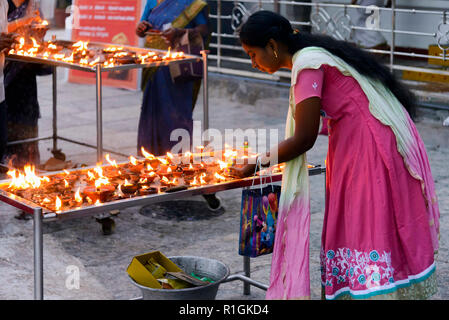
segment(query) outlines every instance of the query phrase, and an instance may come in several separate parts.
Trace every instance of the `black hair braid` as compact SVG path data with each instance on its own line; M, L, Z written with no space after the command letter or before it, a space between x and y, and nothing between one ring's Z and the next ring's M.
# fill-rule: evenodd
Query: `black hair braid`
M415 115L416 106L413 94L399 82L386 66L380 62L370 53L348 43L344 41L337 40L329 36L306 33L294 33L290 23L287 19L273 12L264 10L257 12L250 16L241 29L240 34L240 38L241 42L251 46L265 47L269 40L273 39L285 44L292 55L301 49L312 46L320 47L328 51L332 54L340 58L358 71L359 73L372 79L380 81L383 85L391 91L408 112L413 119Z

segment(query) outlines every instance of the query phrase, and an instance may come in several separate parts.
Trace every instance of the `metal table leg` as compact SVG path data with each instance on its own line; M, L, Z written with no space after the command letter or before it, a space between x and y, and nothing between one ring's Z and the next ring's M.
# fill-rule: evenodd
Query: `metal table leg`
M208 88L208 60L207 62L209 50L203 50L201 51L203 62L203 131L205 131L210 128L209 127L209 119Z
M53 103L52 107L53 111L53 122L52 120L53 133L52 137L53 141L53 147L52 151L55 152L57 151L57 138L58 140L57 133L57 67L53 65L52 82L52 87L53 93L52 91Z
M103 157L102 152L103 154L103 138L102 115L102 78L101 80L102 72L102 68L100 64L96 64L96 106L97 134L97 162L102 162Z
M43 300L43 240L42 217L42 208L36 208L33 213L34 223L34 300Z
M244 256L243 257L243 263L244 275L249 278L250 278L251 274L250 269L250 257ZM251 291L250 289L250 285L248 282L244 282L243 287L243 294L246 295L250 295Z

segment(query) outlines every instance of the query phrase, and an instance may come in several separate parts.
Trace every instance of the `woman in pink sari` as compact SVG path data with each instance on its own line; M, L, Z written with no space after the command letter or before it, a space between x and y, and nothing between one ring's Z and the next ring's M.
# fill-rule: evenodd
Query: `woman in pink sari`
M277 229L267 299L310 299L309 256L310 201L306 160L306 152L313 147L319 130L320 118L327 123L329 135L326 174L326 199L320 260L323 299L427 299L437 291L434 254L438 250L439 212L429 163L424 145L411 118L414 113L413 97L394 77L387 68L366 52L343 42L321 35L302 34L293 30L287 19L270 11L261 11L253 14L241 28L240 37L244 49L251 58L254 67L269 73L285 68L292 70L289 112L287 116L285 140L267 154L260 156L263 164L286 163L283 177ZM255 165L247 165L237 172L244 177L254 173Z

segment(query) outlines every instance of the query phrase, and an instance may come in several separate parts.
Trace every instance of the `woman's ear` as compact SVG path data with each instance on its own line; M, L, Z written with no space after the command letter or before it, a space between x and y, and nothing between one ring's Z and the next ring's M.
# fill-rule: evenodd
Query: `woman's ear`
M276 56L278 55L279 51L278 44L274 39L270 39L267 44L267 48L272 51L272 53Z

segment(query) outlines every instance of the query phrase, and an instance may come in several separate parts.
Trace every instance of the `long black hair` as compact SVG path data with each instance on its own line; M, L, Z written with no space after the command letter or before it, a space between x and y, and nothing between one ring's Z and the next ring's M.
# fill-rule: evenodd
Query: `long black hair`
M386 66L375 57L368 52L356 47L348 42L337 40L329 36L306 33L295 33L289 21L280 15L270 11L262 10L251 15L245 23L241 27L239 36L241 42L247 45L264 48L270 39L280 42L286 45L290 54L294 55L297 51L307 47L314 46L323 48L332 54L340 58L354 68L361 74L375 80L379 80L382 84L392 92L408 112L413 119L415 116L416 107L414 98L412 93L399 82Z

